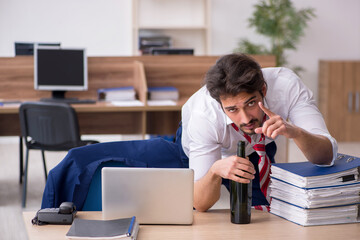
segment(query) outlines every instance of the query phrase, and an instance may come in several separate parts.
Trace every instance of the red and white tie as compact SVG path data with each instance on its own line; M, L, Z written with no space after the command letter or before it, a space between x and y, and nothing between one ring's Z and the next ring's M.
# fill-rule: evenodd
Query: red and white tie
M253 145L253 149L256 151L259 156L258 164L259 172L260 187L262 192L266 198L268 202L269 204L270 202L270 194L268 189L270 182L270 169L271 163L269 158L266 153L265 148L265 135L261 134L259 141ZM258 206L254 206L254 208L258 210L269 211L269 206L264 206L260 205ZM251 145L252 141L252 140L250 136L244 133L244 136ZM232 124L233 128L237 131L239 131L239 129L233 122Z

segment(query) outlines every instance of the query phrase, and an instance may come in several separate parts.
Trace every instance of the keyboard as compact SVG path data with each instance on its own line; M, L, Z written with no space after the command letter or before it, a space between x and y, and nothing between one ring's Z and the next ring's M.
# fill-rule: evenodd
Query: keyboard
M62 99L48 98L44 98L40 100L44 102L66 103L69 104L94 104L98 101L91 99L84 99L68 98Z

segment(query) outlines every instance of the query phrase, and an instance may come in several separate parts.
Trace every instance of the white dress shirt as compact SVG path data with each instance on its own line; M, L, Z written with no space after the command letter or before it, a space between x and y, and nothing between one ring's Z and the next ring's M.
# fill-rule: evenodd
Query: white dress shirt
M224 158L231 156L236 154L237 142L242 139L247 142L246 149L246 155L250 154L254 151L240 132L235 131L231 125L232 121L226 115L217 101L211 97L205 85L185 102L182 111L182 144L184 152L189 158L189 167L195 170L195 181L204 176L215 161ZM280 115L283 119L287 119L295 125L304 129L311 133L325 136L331 141L333 152L333 161L335 160L337 152L337 141L329 134L323 118L314 101L312 92L304 85L298 76L289 69L285 68L262 68L264 78L267 84L267 93L263 104L274 113ZM259 134L254 134L251 138L258 138ZM274 140L266 138L266 144Z

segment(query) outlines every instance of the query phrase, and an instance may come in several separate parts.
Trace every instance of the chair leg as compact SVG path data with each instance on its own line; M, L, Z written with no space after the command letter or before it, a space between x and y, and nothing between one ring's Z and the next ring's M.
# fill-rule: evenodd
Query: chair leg
M19 138L19 171L20 169L19 177L19 181L20 185L22 183L23 175L23 169L24 171L23 166L23 141L21 135Z
M25 166L24 177L23 188L22 203L22 207L25 208L26 204L27 187L27 183L28 167L29 153L29 149L26 149L26 159Z
M42 154L43 163L44 167L45 179L45 183L47 180L47 169L46 165L45 156L44 150L41 150Z

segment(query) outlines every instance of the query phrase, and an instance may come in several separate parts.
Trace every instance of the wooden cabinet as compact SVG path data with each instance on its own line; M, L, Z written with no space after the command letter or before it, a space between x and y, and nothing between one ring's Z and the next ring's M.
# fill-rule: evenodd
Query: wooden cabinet
M330 133L335 137L337 141L360 141L360 61L320 61L319 66L319 108L323 115Z
M134 55L139 55L138 47L139 43L139 36L149 36L164 35L172 38L172 43L174 48L194 48L194 55L210 55L210 6L211 0L133 0L133 51Z

